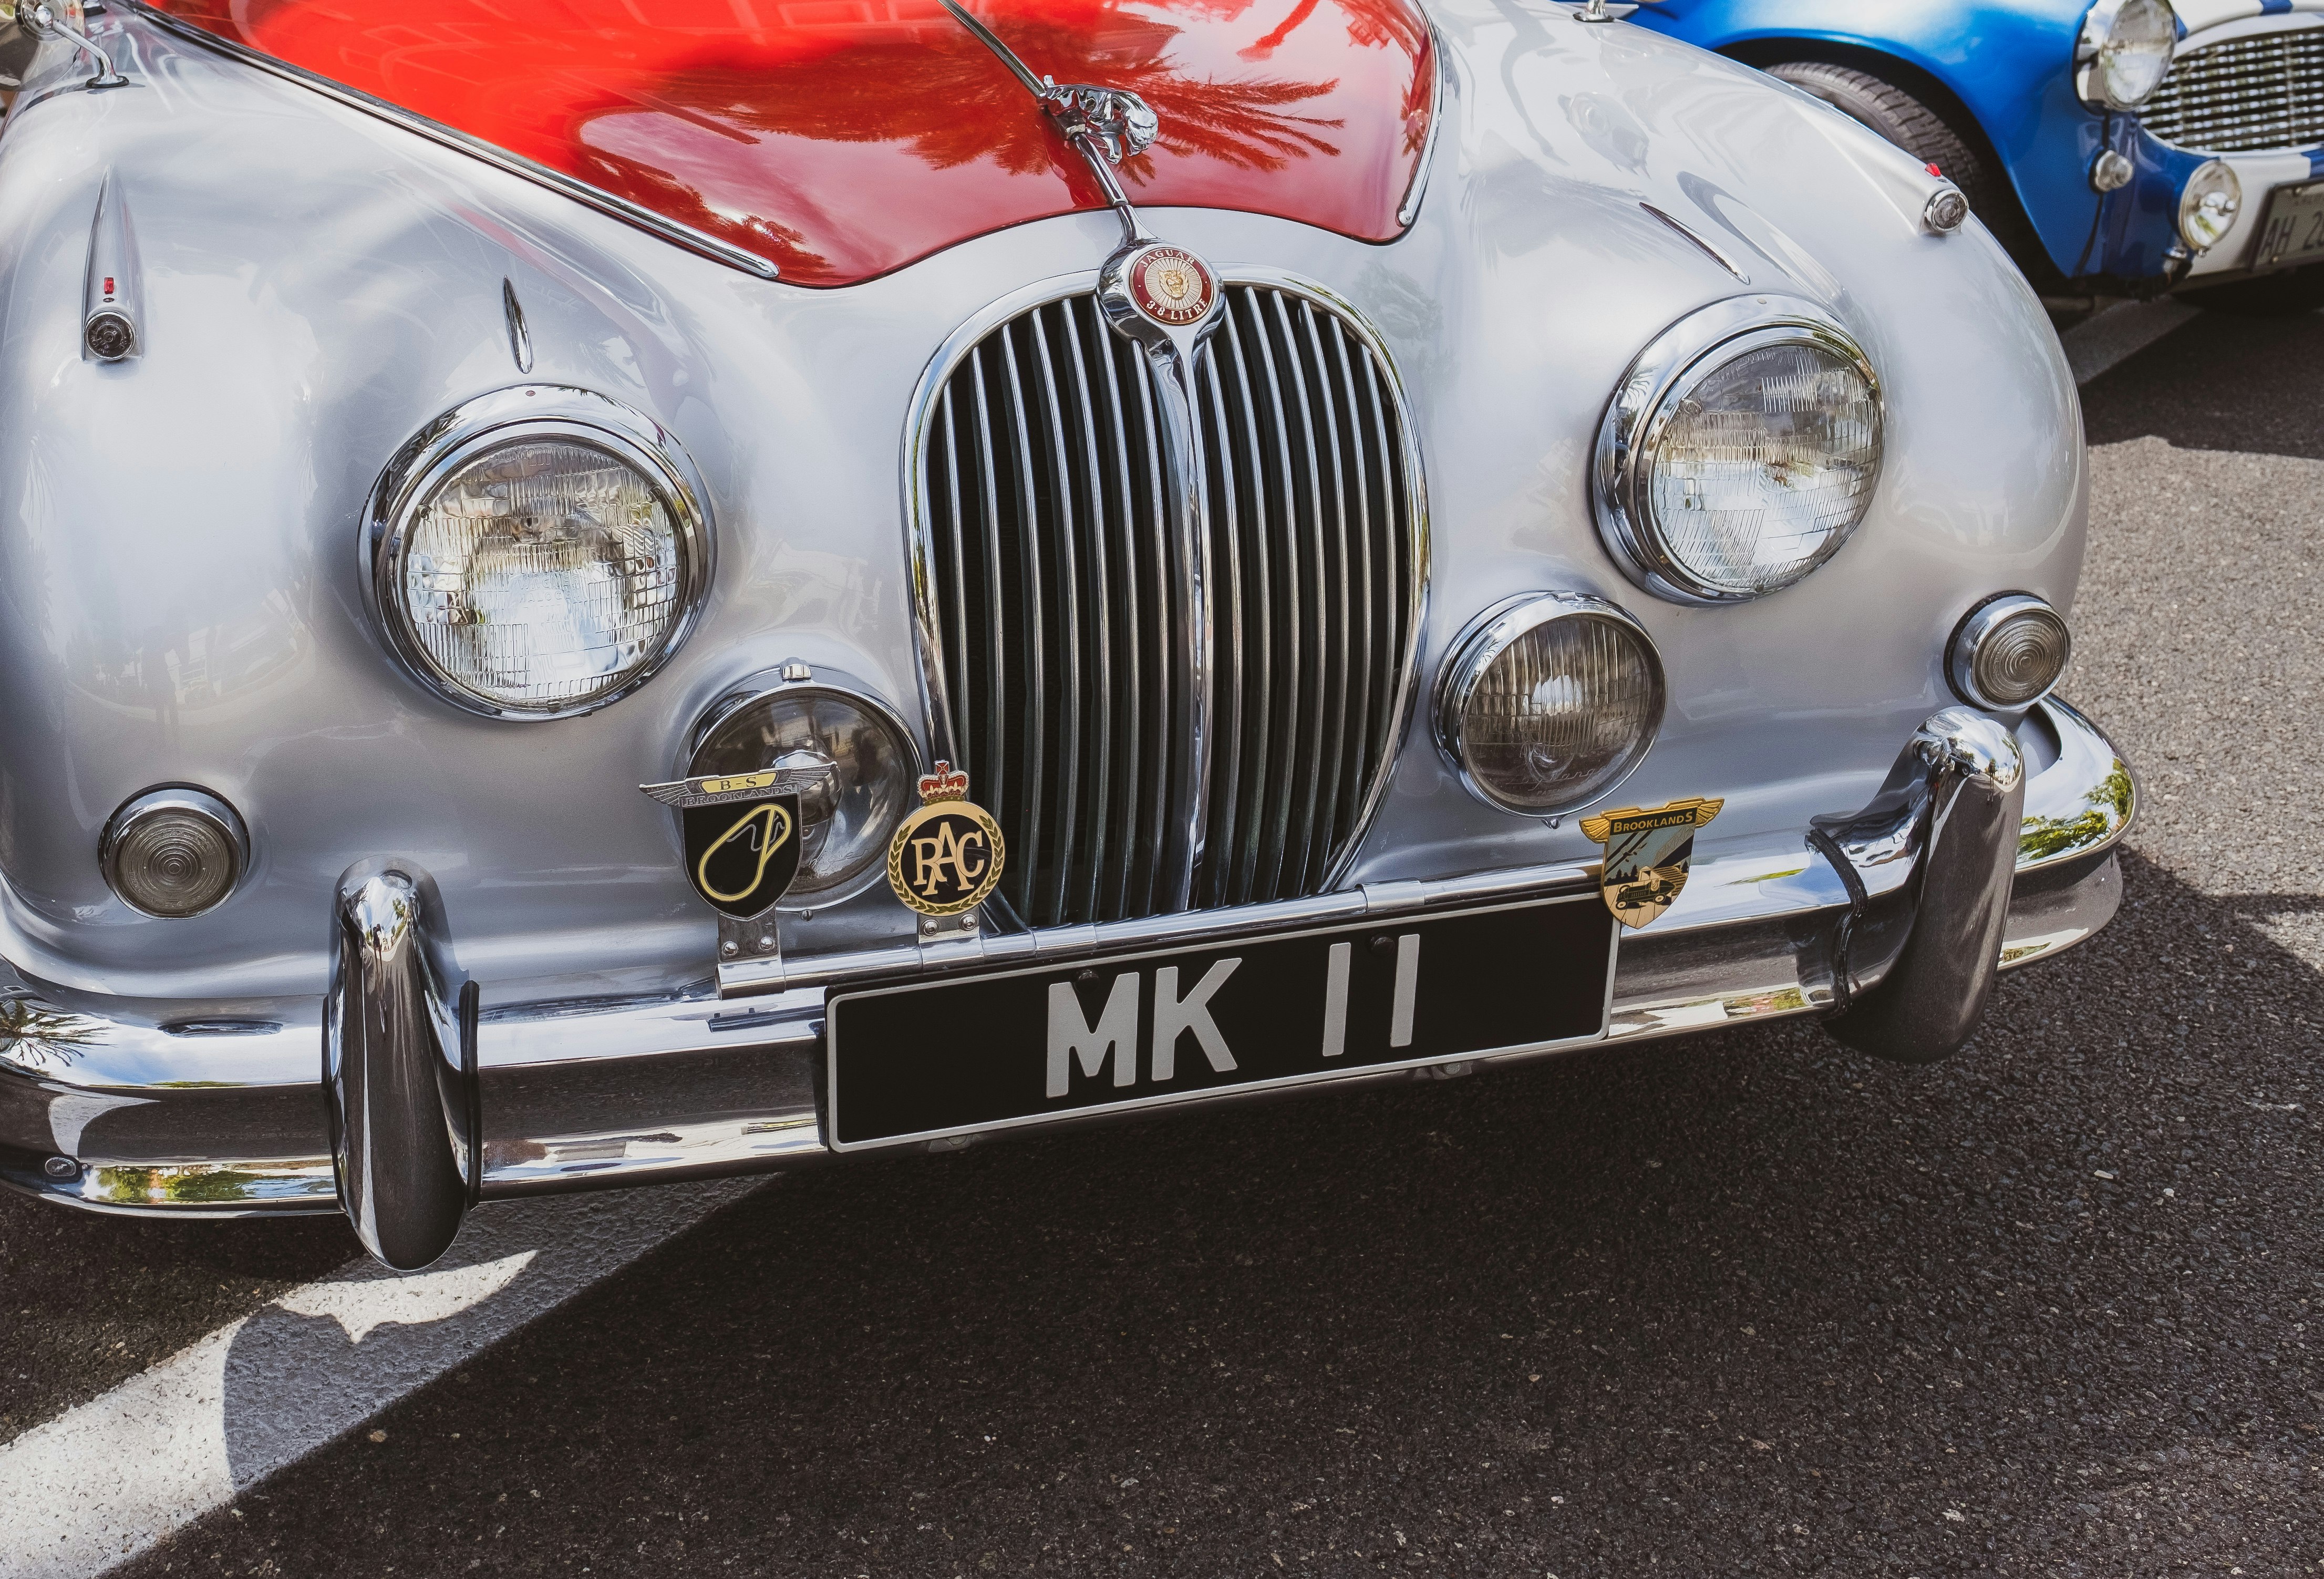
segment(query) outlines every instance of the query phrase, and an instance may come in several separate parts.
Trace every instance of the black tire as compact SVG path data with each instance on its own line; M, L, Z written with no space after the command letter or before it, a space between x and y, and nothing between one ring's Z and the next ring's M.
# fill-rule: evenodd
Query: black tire
M2324 265L2310 265L2205 288L2184 290L2176 293L2179 299L2190 305L2230 316L2256 319L2284 319L2302 316L2324 307Z
M1911 93L1865 70L1825 61L1803 60L1772 64L1764 69L1771 75L1829 104L1926 164L1933 164L1960 189L1975 212L2040 289L2052 289L2063 281L2033 234L2005 177L1980 151L1972 138Z

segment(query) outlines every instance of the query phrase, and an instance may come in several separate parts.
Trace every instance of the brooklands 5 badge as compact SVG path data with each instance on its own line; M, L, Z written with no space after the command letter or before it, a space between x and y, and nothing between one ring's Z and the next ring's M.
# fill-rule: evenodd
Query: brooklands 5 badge
M724 915L739 919L752 919L773 909L796 876L800 858L801 795L819 775L812 771L776 769L746 774L700 777L641 787L643 792L679 811L687 877L697 893Z
M1673 801L1654 808L1628 808L1580 819L1584 836L1605 846L1600 889L1609 909L1625 928L1643 928L1666 911L1686 884L1696 828L1710 823L1723 808L1723 799L1694 798Z
M999 883L1006 856L1001 827L990 813L968 799L969 775L939 760L933 771L918 780L923 805L905 817L890 843L887 862L890 884L905 905L927 917L949 917L962 914L984 901Z

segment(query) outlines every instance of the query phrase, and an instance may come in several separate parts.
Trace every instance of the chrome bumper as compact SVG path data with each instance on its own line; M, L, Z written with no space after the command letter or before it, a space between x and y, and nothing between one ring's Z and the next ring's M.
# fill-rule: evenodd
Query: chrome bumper
M1463 907L1522 894L1591 890L1594 866L1534 867L1443 882L1384 883L1284 903L788 963L761 996L740 1000L684 995L492 1005L448 990L425 873L376 861L350 873L338 899L331 997L282 1020L128 1020L67 1011L19 987L0 998L0 1182L84 1207L172 1216L348 1210L369 1249L394 1265L422 1265L447 1244L470 1201L784 1168L827 1156L816 1088L825 988L897 971L949 972ZM1969 716L2024 768L2016 847L1966 845L1973 817L1947 814L1940 756L1925 729L1899 764L1926 763L1918 799L1887 798L1825 828L1824 848L1843 853L1852 883L1802 830L1698 863L1679 903L1650 928L1621 938L1607 1042L1622 1043L1868 1002L1922 935L2000 936L1998 959L1950 959L1964 982L2052 956L2102 928L2120 900L2115 845L2129 825L2135 795L2128 768L2098 730L2065 704L2049 701L2010 733ZM2009 874L2005 924L1916 928L1923 899L1974 889L1978 861ZM1349 1077L1349 1085L1412 1079L1405 1071Z

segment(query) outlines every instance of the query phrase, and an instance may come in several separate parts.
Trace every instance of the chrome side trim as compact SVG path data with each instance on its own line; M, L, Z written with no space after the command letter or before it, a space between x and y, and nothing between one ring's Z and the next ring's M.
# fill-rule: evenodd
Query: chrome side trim
M385 1265L406 1271L429 1265L450 1247L481 1177L472 1011L464 1016L440 953L440 905L426 878L396 864L367 863L352 869L341 882L331 934L330 975L324 1012L322 1074L338 1202L367 1250Z
M1714 245L1692 227L1655 205L1641 200L1639 208L1699 249L1744 285L1751 284L1749 276L1722 251Z
M1450 56L1434 20L1426 18L1435 78L1429 123L1415 170L1397 214L1398 225L1408 227L1416 221L1425 199L1438 138L1455 88Z
M360 580L372 624L390 655L410 678L438 697L469 713L514 722L540 722L581 716L608 706L642 687L680 649L700 617L715 569L715 535L703 481L681 442L652 418L597 392L564 385L528 383L480 394L445 412L405 442L374 485L356 544ZM618 688L572 706L539 709L511 707L455 684L437 671L399 607L404 544L413 514L457 468L488 448L535 437L569 439L612 454L645 477L661 496L679 536L686 571L678 614L656 652Z
M609 192L432 120L196 27L139 0L124 0L139 15L176 37L280 78L474 158L504 172L534 182L606 215L715 261L769 280L779 278L779 266L772 261L647 209Z

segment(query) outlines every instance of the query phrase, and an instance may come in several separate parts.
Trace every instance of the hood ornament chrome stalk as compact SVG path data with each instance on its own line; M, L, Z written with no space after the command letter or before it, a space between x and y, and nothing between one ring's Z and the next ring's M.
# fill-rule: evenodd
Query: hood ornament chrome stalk
M1033 96L1069 143L1084 158L1123 226L1125 245L1151 239L1114 173L1114 166L1149 149L1158 134L1158 119L1139 96L1128 90L1077 84L1059 85L1047 76L1036 76L1021 59L987 26L954 0L939 0L946 11L992 52Z
M1196 384L1199 347L1222 319L1222 294L1215 270L1191 250L1163 241L1147 227L1122 187L1114 166L1151 148L1158 135L1158 117L1139 95L1124 89L1056 82L1034 73L1013 51L955 0L939 0L945 9L995 55L1026 88L1090 169L1122 226L1122 240L1101 266L1095 299L1112 329L1142 349L1153 371L1167 487L1171 568L1192 626L1192 639L1181 645L1170 692L1189 751L1176 763L1168 795L1174 828L1167 875L1169 909L1184 910L1194 905L1193 881L1205 848L1210 793L1214 634L1207 597L1212 573L1204 447Z

